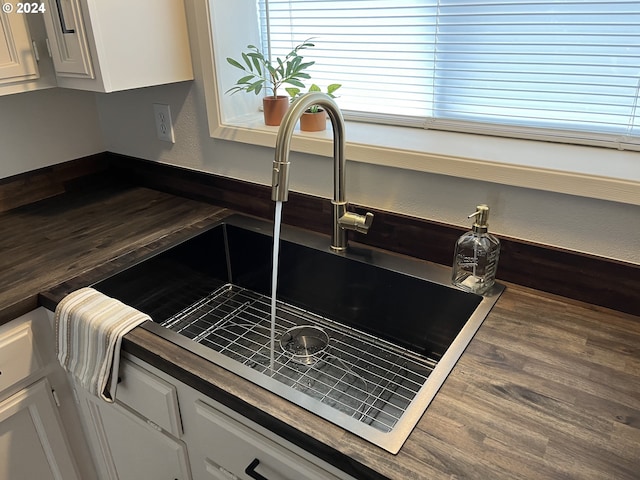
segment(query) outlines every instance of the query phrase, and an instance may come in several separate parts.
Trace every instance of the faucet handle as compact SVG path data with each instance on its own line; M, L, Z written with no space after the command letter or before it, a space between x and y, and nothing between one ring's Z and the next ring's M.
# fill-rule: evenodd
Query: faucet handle
M345 212L338 220L340 227L346 230L353 230L362 233L366 234L371 226L374 218L374 213L368 212L364 215L359 214L351 212Z
M362 225L357 228L357 231L361 233L367 233L373 222L374 218L374 214L370 212L366 212Z

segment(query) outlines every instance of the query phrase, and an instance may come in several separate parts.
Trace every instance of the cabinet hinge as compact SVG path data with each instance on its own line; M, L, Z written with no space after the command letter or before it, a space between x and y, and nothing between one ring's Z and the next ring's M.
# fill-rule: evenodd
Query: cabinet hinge
M61 405L61 404L58 397L56 392L55 389L51 389L52 395L57 406L58 407L62 406Z
M228 477L233 480L239 480L237 476L230 471L221 466L218 466L218 468L222 474Z
M152 421L148 419L146 419L146 423L152 428L160 432L164 431L163 430L161 427Z
M38 63L40 60L40 58L38 49L36 41L32 41L32 45L35 59Z
M206 458L205 462L205 466L207 473L211 474L214 478L221 478L221 475L231 480L241 480L235 474L214 462L210 459Z

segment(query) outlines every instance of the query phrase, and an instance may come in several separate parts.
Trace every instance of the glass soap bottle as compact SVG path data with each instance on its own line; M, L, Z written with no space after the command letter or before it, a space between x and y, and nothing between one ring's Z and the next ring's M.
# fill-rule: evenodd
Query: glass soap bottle
M500 249L500 241L488 232L488 223L489 207L483 204L477 206L476 212L468 216L468 218L476 217L471 230L461 236L456 243L453 264L452 283L466 291L482 295L491 289L494 284Z

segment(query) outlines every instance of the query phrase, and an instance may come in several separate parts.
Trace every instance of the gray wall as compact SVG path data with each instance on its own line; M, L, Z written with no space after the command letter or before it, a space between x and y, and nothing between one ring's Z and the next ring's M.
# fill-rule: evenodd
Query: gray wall
M640 207L625 204L457 178L353 162L348 162L348 199L352 202L377 208L457 225L468 225L465 215L471 213L477 203L488 202L492 208L491 229L496 233L520 239L640 264L640 248L639 231ZM201 81L97 96L97 100L106 148L115 152L269 185L274 149L209 138ZM291 190L328 197L332 195L332 162L329 158L295 153L292 157ZM155 139L152 103L166 103L171 106L177 140L174 145Z
M95 95L91 93L54 88L50 89L10 95L0 96L0 178L5 178L13 175L103 151L104 147L95 100Z

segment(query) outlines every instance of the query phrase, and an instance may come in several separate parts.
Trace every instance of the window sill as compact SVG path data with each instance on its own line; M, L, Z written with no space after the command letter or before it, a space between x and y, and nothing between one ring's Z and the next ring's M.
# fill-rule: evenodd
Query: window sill
M512 139L472 134L432 131L406 127L397 127L357 122L346 122L346 141L345 152L347 160L391 167L567 194L631 204L640 205L640 155L636 152L527 140ZM270 147L274 147L278 128L265 126L260 115L249 115L230 123L222 124L212 129L212 135L216 138ZM296 132L291 145L294 151L330 157L332 153L332 134L329 124L327 131L316 133Z

